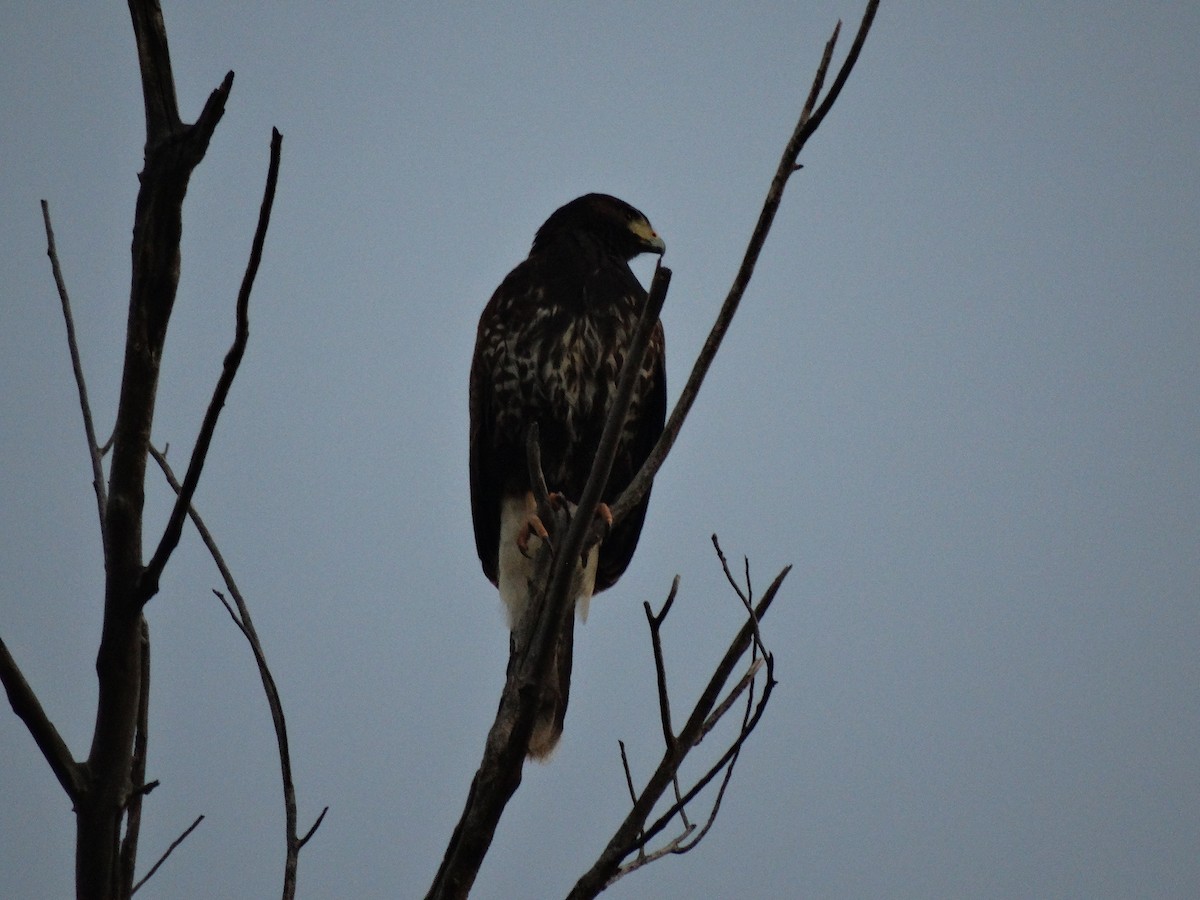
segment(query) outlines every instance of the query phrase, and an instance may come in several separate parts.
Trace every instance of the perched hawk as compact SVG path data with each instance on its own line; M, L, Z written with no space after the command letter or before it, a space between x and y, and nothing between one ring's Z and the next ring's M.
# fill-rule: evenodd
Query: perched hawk
M591 467L624 358L647 296L627 263L642 252L662 253L666 246L642 213L616 197L589 193L556 210L537 231L529 256L503 280L481 314L470 375L470 492L477 550L485 576L498 587L514 630L530 600L528 585L536 549L545 530L537 517L527 467L526 435L533 422L539 425L542 464L549 490L571 504L578 501ZM666 406L663 329L657 322L635 390L603 502L613 502L641 467L663 429ZM592 550L582 567L577 607L582 618L592 593L612 586L627 568L638 540L649 500L648 496ZM569 621L560 643L551 683L543 686L543 700L530 744L530 756L548 756L561 734L569 686L573 626Z

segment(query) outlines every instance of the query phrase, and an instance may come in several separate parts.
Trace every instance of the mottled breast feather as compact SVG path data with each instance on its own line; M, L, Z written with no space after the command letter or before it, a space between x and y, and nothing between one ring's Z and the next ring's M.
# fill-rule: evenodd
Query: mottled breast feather
M471 484L477 548L486 575L495 582L499 508L503 497L529 489L524 442L529 425L537 421L541 435L543 466L549 488L576 502L587 478L628 345L646 300L646 293L624 259L578 240L563 252L534 254L510 273L491 298L480 320L471 375ZM663 327L658 322L632 401L604 499L611 503L635 475L661 432L666 412ZM643 521L649 497L602 543L595 590L611 586L629 564Z

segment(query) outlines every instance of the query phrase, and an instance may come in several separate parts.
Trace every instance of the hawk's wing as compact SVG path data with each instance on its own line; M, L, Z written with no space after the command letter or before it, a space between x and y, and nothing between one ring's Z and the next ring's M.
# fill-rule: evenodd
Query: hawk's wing
M477 552L485 574L493 584L497 583L500 496L502 476L496 470L494 448L490 437L494 432L494 394L492 368L489 364L497 349L484 343L489 321L494 317L498 296L504 288L503 283L489 302L480 320L470 371L469 390L469 466L471 506Z
M526 260L508 275L493 294L480 317L469 380L469 467L471 506L477 552L485 575L494 584L498 583L498 554L500 535L500 513L505 492L524 489L520 484L527 480L524 450L519 455L513 446L497 446L497 406L496 385L497 373L509 368L505 364L512 324L503 319L528 296L535 273L531 260Z
M509 341L520 331L520 322L504 320L515 315L520 319L530 302L541 296L555 293L555 287L547 281L555 275L531 257L511 272L496 290L481 315L470 373L469 400L470 422L470 493L477 551L484 573L495 585L499 578L500 512L506 495L529 489L524 443L497 438L497 379L512 368L507 359ZM644 367L647 379L640 384L631 409L625 442L615 461L603 500L613 503L639 470L663 430L666 411L666 397L663 329L660 321L653 332ZM649 493L601 543L595 591L611 587L626 569L636 548L649 502ZM631 303L631 309L640 309L646 298L644 290L627 269L622 273L602 275L603 293L619 290L641 302ZM593 462L590 455L566 461L577 468L571 480L582 483ZM557 437L552 429L543 434L543 454L557 455L551 450ZM597 440L602 421L593 423Z

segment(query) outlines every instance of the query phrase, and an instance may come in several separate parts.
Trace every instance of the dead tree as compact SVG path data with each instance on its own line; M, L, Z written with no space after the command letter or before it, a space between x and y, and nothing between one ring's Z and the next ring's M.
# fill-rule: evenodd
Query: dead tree
M0 677L14 711L22 719L72 803L76 816L76 893L81 900L127 898L142 882L134 883L143 797L158 784L145 780L150 664L149 630L142 610L159 589L160 578L177 545L188 513L197 520L240 610L233 618L252 645L268 695L279 741L288 818L284 898L294 893L296 855L312 832L298 838L284 726L277 694L243 600L191 505L221 411L237 373L248 339L248 305L270 218L279 167L281 136L273 131L266 185L248 262L236 301L236 332L196 438L182 482L178 482L150 443L162 353L179 280L183 205L191 173L203 159L231 91L233 72L212 92L194 124L180 119L164 23L157 0L129 0L144 99L146 132L144 165L135 210L132 246L132 272L123 373L112 438L102 447L97 439L67 292L58 259L47 203L42 203L50 260L63 311L92 470L105 567L103 625L96 666L99 691L92 742L86 757L77 760L54 726L5 645L0 640ZM153 452L176 489L176 502L148 561L144 556L143 511L148 459ZM105 478L104 456L110 456Z
M536 428L528 438L529 463L540 515L552 537L540 549L530 595L539 598L514 632L507 675L497 715L486 740L482 761L471 783L462 815L452 834L427 898L463 898L469 893L507 803L519 786L542 684L554 660L554 650L572 612L571 580L580 555L600 538L594 515L607 481L636 376L642 365L650 333L666 298L671 271L659 265L640 323L630 346L590 475L574 511L550 505L541 475ZM659 615L646 608L654 647L665 747L662 761L639 794L626 767L633 807L591 869L581 877L569 895L573 898L595 897L619 876L668 852L683 852L707 831L707 825L695 838L684 807L721 773L725 773L712 812L714 816L740 748L759 721L774 685L773 659L762 644L758 625L789 571L785 567L756 606L739 590L749 614L681 730L673 731L663 672L660 629L675 597L676 582ZM610 509L619 522L644 496L674 443L750 280L790 176L799 169L798 155L834 104L852 70L874 19L879 0L869 0L856 37L827 93L821 94L841 25L840 21L828 42L797 125L783 153L737 275L659 441L639 474ZM681 763L744 691L751 698L740 729L712 768L687 790L680 789L679 774ZM680 815L684 833L648 856L643 848ZM668 788L675 786L676 802L648 827L649 817ZM722 691L748 650L752 655L740 680L722 701ZM750 689L755 678L765 668L764 686L756 703Z

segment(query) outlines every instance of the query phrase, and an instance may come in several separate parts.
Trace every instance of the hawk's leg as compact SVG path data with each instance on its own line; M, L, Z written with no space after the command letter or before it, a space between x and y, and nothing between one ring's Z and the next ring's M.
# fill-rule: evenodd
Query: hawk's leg
M525 492L525 515L516 537L517 546L523 556L530 559L529 544L531 537L535 536L548 543L550 542L549 534L537 511L537 502L532 492ZM549 503L554 510L558 510L566 501L562 494L557 492L553 492L548 495ZM609 519L611 525L611 513Z

